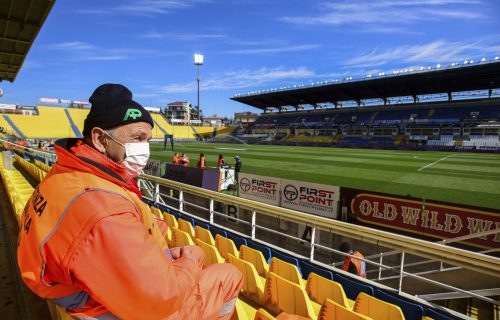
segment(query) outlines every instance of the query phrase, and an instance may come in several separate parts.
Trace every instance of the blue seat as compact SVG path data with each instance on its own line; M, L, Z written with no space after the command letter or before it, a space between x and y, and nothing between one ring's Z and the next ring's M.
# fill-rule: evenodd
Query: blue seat
M359 283L359 282L352 280L349 279L341 275L337 274L335 274L334 281L335 281L339 282L342 286L345 292L347 297L352 300L356 300L357 297L360 292L363 292L371 296L374 296L374 290L372 286Z
M194 229L195 225L195 219L192 218L186 215L184 215L181 217L184 221L185 220L191 223L191 224Z
M265 259L268 264L269 264L272 256L271 250L269 247L256 243L252 241L248 241L248 245L249 247L262 252Z
M272 256L277 258L283 261L287 262L296 266L299 271L299 272L302 276L302 272L299 264L299 260L289 255L274 249L272 249Z
M450 315L446 315L442 314L444 313L443 311L439 311L434 309L429 308L425 310L425 316L427 316L433 319L434 320L451 320L458 319Z
M302 273L304 279L307 279L310 273L315 273L327 279L332 280L333 280L333 272L319 266L315 265L303 260L299 261L301 267Z
M383 291L378 288L375 292L375 297L386 302L391 303L400 307L404 315L406 320L421 320L423 316L424 311L423 307L415 303L410 302L399 298Z
M210 228L209 230L212 234L214 238L215 238L217 234L219 234L225 237L227 237L227 232L224 230L220 228L214 226L210 226Z
M209 229L211 228L209 224L198 220L195 220L195 225L198 226L199 226L207 230L211 230Z
M227 234L227 238L232 239L235 244L238 250L239 250L240 246L243 245L248 245L248 243L246 239L242 237L228 232Z

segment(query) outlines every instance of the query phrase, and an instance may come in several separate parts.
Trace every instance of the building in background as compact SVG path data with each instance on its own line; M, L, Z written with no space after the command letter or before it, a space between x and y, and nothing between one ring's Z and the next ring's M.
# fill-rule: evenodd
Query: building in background
M188 125L193 115L193 108L192 104L188 101L178 101L167 104L165 111L166 118L173 124L182 125Z
M223 125L223 119L220 117L216 115L212 115L214 116L210 116L204 117L203 121L208 125L214 127L222 127Z

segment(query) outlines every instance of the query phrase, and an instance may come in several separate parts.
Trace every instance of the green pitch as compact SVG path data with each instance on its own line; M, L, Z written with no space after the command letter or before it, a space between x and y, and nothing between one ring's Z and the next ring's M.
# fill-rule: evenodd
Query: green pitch
M195 166L200 152L205 154L208 166L216 166L218 154L223 154L227 163L234 165L234 156L239 155L242 159L242 172L348 187L400 195L409 195L430 200L437 200L500 209L500 154L490 154L408 151L306 147L284 146L271 146L235 144L185 143L176 143L175 152L186 152L190 158L191 166ZM172 151L162 152L163 144L152 144L152 158L170 162Z

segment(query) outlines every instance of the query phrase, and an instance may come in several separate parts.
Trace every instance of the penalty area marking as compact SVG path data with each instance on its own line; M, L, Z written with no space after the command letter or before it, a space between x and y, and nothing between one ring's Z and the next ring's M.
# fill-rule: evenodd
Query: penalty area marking
M225 150L240 151L245 151L248 149L234 148L216 148L215 149L221 150Z
M442 158L429 164L418 169L417 172L429 167L439 162L447 159L456 155L457 154L452 154L454 155L450 155Z

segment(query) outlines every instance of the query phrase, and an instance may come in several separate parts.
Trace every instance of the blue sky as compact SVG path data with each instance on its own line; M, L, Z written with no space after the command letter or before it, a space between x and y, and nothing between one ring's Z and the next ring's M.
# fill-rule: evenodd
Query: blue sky
M34 105L40 97L86 100L98 85L108 82L123 83L132 90L135 99L145 106L165 106L168 102L188 100L196 104L196 69L193 63L193 53L204 53L205 63L201 68L201 107L205 115L214 114L232 116L234 112L258 110L228 99L235 94L278 87L373 74L411 67L445 65L470 59L492 59L500 53L500 0L363 0L341 1L291 0L283 1L251 0L58 0L36 40L15 82L0 82L5 93L0 102Z

